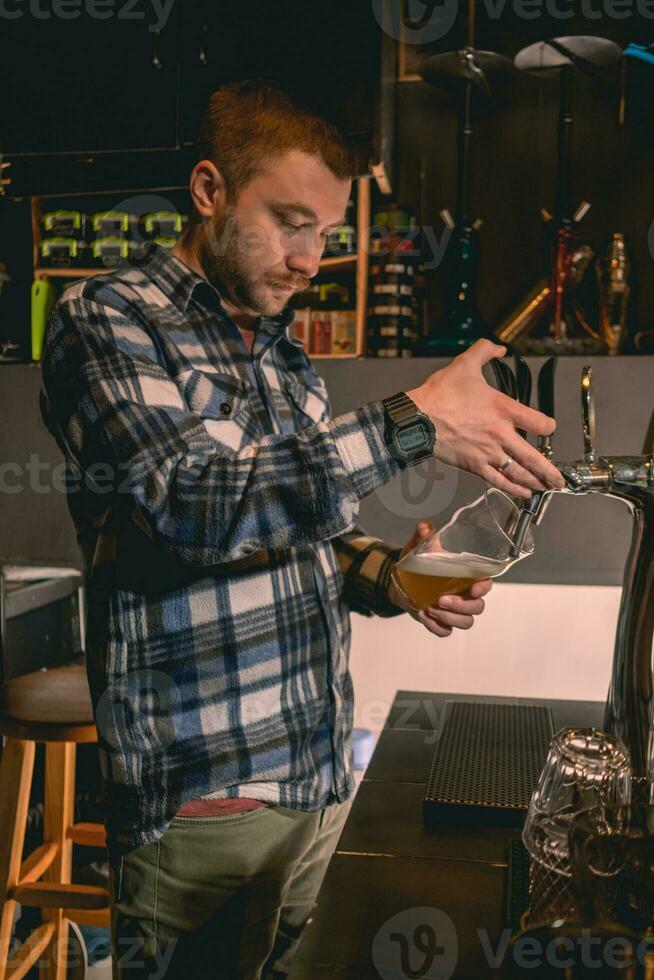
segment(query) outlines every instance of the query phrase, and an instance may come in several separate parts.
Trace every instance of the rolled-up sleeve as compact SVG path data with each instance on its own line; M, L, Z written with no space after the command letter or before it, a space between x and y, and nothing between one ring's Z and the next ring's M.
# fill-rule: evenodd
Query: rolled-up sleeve
M128 493L134 517L144 531L181 562L206 565L232 561L264 548L285 548L346 534L356 526L360 500L391 479L400 467L387 450L383 436L383 406L374 401L334 419L313 424L291 435L270 434L236 452L227 450L213 439L201 419L187 407L173 378L157 360L149 332L128 314L82 294L66 301L65 296L54 309L48 325L42 363L44 420L63 451L83 472L99 462L116 475L116 492Z
M351 611L368 616L376 615L387 618L402 614L403 610L388 599L388 592L392 568L399 558L401 547L392 545L378 538L368 535L361 526L357 525L352 531L338 536L334 543L340 567L344 577L344 595Z

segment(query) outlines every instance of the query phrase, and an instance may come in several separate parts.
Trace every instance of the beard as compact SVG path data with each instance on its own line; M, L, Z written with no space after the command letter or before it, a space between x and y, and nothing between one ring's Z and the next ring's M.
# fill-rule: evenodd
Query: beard
M300 274L289 273L285 275L257 271L248 260L246 239L241 234L241 228L235 216L233 208L228 207L215 223L208 222L204 227L206 246L204 257L204 270L208 280L231 306L248 313L260 316L275 316L281 313L289 301L292 294L273 292L275 286L293 286L298 292L306 289L310 282L309 278Z

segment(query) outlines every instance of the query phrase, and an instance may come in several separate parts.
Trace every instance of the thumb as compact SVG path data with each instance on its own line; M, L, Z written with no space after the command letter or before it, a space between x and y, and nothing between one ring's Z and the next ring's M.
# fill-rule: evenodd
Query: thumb
M435 526L431 521L424 519L417 522L414 537L417 542L423 538L427 537L435 531Z
M424 520L422 521L418 521L413 536L404 549L406 554L407 553L424 539L429 537L430 534L433 534L436 529L431 521Z
M473 344L462 356L467 357L470 361L475 360L479 368L487 364L492 360L496 358L501 358L505 356L507 352L507 348L502 345L498 345L487 339L480 339Z
M427 537L435 531L435 527L431 521L427 520L421 520L416 523L416 528L412 537L406 544L402 550L400 557L403 557L425 538Z

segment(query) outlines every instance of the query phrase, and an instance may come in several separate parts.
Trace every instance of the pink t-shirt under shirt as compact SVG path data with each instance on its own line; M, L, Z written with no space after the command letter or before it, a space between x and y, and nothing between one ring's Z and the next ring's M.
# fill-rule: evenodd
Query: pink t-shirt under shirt
M255 330L247 330L243 328L239 328L248 349L252 354L252 350L255 337Z
M175 816L193 816L193 817L226 815L247 810L252 810L269 805L257 800L246 798L218 799L201 798L184 803Z

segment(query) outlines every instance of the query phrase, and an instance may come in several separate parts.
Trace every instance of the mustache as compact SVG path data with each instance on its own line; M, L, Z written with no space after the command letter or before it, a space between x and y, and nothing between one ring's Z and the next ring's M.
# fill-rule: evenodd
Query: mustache
M274 287L275 286L290 287L299 291L305 291L309 286L311 281L308 277L302 276L294 276L296 277L279 278L270 280L270 285Z

